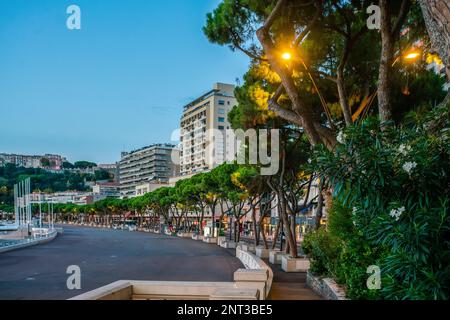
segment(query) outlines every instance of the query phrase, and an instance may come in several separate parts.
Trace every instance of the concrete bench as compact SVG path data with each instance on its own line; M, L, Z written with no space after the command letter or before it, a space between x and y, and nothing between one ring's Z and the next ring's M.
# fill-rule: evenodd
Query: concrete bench
M250 288L258 290L261 294L259 298L264 300L267 289L268 273L266 269L238 269L234 274L234 281L237 288Z
M233 288L229 289L228 288L224 289L219 289L212 294L209 298L211 300L259 300L260 295L259 290L255 289L247 288L246 289L240 288Z

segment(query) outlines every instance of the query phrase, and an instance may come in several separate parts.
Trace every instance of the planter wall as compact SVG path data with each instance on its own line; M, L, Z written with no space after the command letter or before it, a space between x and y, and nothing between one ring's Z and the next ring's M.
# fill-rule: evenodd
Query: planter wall
M347 300L346 298L345 289L341 286L336 283L333 279L329 278L325 278L314 276L309 270L307 273L307 286L322 297L327 300Z

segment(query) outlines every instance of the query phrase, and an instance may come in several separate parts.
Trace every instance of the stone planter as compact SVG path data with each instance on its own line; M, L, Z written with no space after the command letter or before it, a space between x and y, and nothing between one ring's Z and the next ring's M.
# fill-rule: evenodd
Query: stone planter
M287 255L287 254L278 250L269 250L269 262L273 264L281 264L282 262L282 257Z
M309 259L305 258L293 258L287 255L284 255L281 260L282 270L288 273L293 272L306 272L308 271L310 267L310 263Z
M269 258L269 249L264 248L266 247L259 246L257 248L256 246L255 252L258 257L265 259Z
M203 242L211 244L217 244L217 238L209 237L204 237Z
M242 250L245 251L254 253L255 251L255 246L253 244L243 243L239 243L239 246L240 244Z
M235 249L237 245L236 242L232 241L223 241L221 247L228 249L231 248L231 249Z
M182 237L187 238L192 238L193 233L189 232L184 232L186 233L182 233Z
M218 237L217 238L217 245L221 246L222 242L225 241L226 241L226 237L224 236L220 236Z
M194 234L193 236L192 234L192 239L194 240L201 241L203 240L203 236L202 235L198 235Z

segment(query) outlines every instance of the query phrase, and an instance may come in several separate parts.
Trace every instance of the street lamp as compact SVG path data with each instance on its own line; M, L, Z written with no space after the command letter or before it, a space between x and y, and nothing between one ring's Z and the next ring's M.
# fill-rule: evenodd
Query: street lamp
M418 51L412 51L408 53L404 56L405 61L406 60L413 60L417 58L420 54Z
M292 54L289 52L284 52L281 56L283 60L284 60L288 61L292 59Z
M397 56L392 65L392 67L401 59L402 59L407 62L411 62L420 56L422 54L418 51L413 49L406 53L407 54Z

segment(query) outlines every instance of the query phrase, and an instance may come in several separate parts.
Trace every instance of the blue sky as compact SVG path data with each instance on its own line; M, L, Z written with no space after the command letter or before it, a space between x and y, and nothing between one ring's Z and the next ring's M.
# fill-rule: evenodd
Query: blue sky
M214 9L220 1L213 0L181 0L165 1L143 0L0 0L0 152L32 154L57 153L68 157L70 161L85 160L107 163L119 160L121 151L135 149L152 143L169 142L172 131L178 127L183 105L212 87L214 81L233 83L245 73L250 61L242 54L209 43L202 31L206 13ZM81 9L81 30L68 30L66 26L66 7L76 3Z

